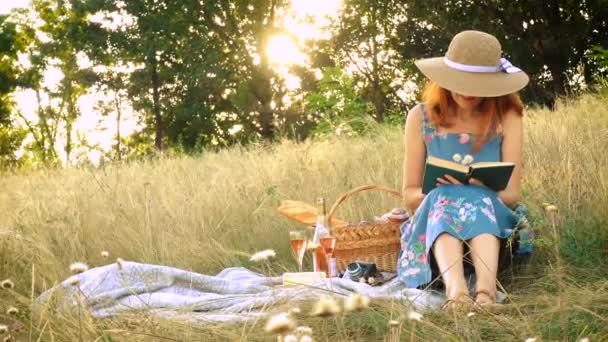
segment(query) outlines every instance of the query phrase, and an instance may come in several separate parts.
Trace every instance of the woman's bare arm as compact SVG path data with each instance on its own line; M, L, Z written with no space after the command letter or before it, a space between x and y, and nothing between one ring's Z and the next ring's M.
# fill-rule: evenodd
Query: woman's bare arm
M513 208L519 201L521 186L523 143L523 117L512 111L506 114L502 123L503 132L502 151L502 160L512 162L516 165L510 180L505 190L498 192L498 196L508 207Z
M416 210L425 197L422 191L422 181L426 151L422 129L422 110L421 105L416 105L408 114L406 121L404 133L404 150L405 148L403 167L403 194L404 204L408 212L411 214Z

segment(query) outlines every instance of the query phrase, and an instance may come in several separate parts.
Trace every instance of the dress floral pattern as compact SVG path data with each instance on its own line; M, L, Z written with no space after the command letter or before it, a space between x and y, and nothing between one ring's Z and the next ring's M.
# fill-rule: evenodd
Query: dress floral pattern
M521 203L513 210L504 205L493 190L484 187L472 185L441 185L428 193L412 218L401 225L401 252L398 264L398 273L401 280L409 287L416 288L431 282L430 250L436 238L441 234L446 233L463 240L467 240L483 233L490 233L504 240L515 237L518 243L513 251L513 255L526 255L532 252L533 233L527 220L527 210ZM470 155L473 139L469 133L450 133L438 134L430 124L423 104L423 131L426 142L427 155L469 164L474 161L500 161L500 149L502 137L497 135L483 146L479 152Z

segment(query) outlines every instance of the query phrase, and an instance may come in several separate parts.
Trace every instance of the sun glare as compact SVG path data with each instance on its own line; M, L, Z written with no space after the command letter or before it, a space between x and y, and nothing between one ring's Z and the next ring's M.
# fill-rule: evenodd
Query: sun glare
M281 23L286 32L275 36L269 40L266 51L275 71L285 79L285 85L288 90L294 90L300 87L300 79L289 72L289 66L294 65L305 65L309 63L308 57L300 50L299 46L303 45L306 40L317 39L328 39L330 34L325 28L330 24L330 20L336 16L342 4L342 0L293 0L289 11L285 12L282 16Z
M271 63L279 65L294 64L304 64L306 61L306 56L299 49L293 39L286 35L276 35L270 39L267 48L267 52Z

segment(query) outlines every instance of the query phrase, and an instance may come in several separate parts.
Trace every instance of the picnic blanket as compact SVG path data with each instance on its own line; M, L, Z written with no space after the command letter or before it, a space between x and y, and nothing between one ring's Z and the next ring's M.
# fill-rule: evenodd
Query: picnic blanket
M320 280L313 285L283 286L281 277L268 277L241 267L227 268L214 276L200 274L172 267L124 261L88 270L73 277L78 277L77 281L71 278L46 291L37 298L36 305L43 306L53 297L53 302L64 308L76 307L79 303L90 310L91 315L96 318L104 318L135 311L144 312L169 318L175 318L204 323L215 322L240 322L272 312L273 307L287 304L295 306L305 301L315 300L324 295L341 296L345 297L356 292L374 299L392 299L409 304L414 308L420 310L433 310L439 308L445 299L442 293L408 288L396 278L376 287L346 279L336 278ZM499 301L504 300L504 295L500 292Z

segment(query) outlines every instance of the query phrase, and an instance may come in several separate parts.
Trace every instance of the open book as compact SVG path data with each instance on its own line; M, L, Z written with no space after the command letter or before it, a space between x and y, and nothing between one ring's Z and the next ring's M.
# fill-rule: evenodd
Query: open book
M468 184L469 178L474 178L480 181L490 188L496 191L500 191L505 189L512 174L515 165L511 162L479 162L468 165L466 165L430 156L426 161L423 181L422 192L426 194L436 187L437 178L446 175L450 175L464 184Z

